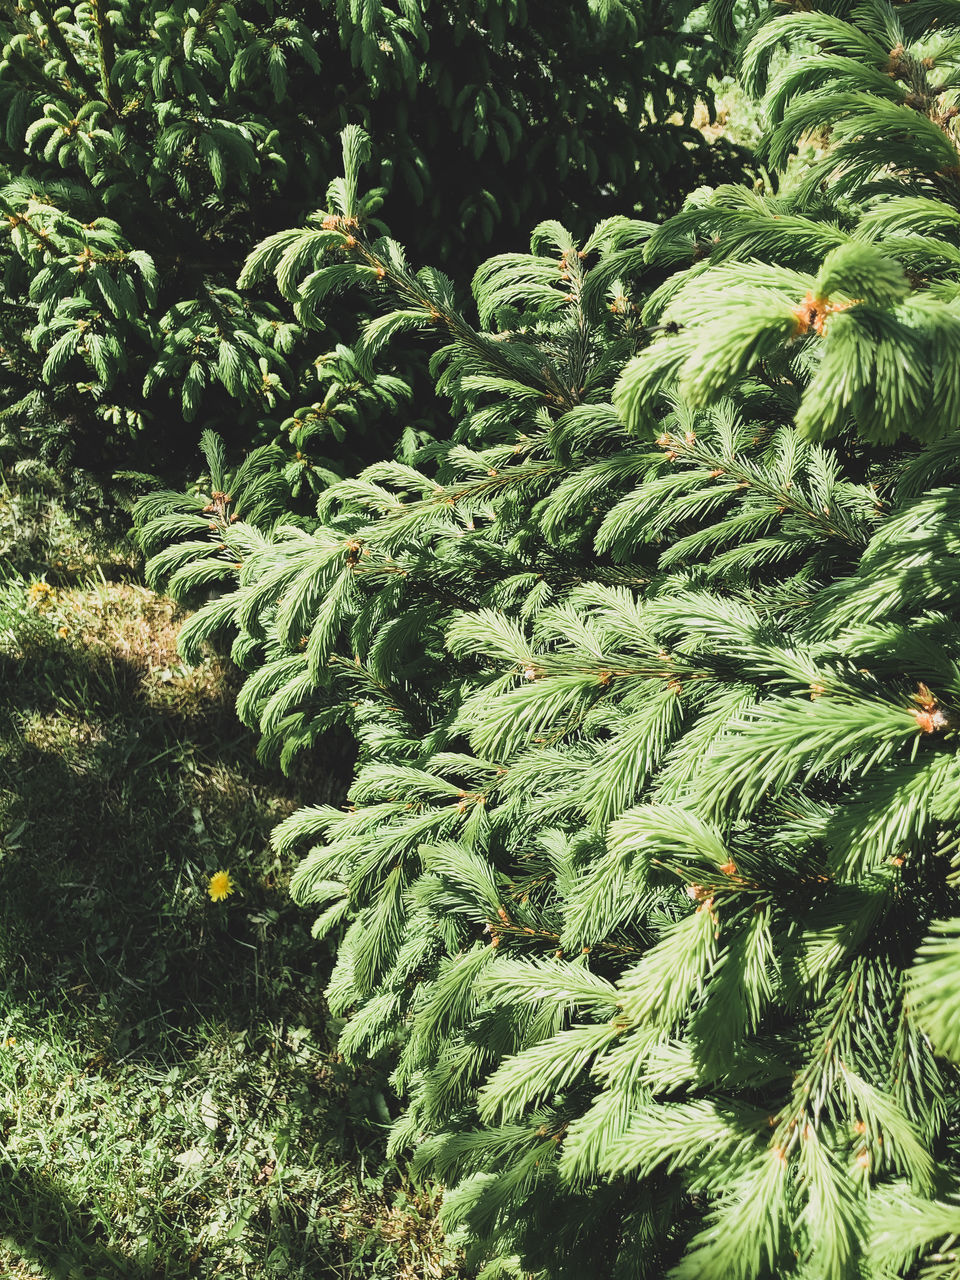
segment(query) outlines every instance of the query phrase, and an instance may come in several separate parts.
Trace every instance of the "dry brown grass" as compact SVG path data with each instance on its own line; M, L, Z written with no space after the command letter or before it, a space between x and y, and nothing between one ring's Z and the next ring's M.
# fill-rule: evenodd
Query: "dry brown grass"
M58 603L68 638L95 653L100 653L133 668L143 682L145 691L159 697L167 705L174 701L185 712L199 703L198 711L211 701L224 702L231 676L224 664L212 657L197 667L187 667L181 662L177 650L177 639L185 615L172 600L133 582L104 582L58 591Z

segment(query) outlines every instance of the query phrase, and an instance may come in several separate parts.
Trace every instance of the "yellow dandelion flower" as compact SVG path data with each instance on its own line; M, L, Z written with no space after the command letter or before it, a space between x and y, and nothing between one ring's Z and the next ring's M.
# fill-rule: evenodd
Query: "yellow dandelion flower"
M53 603L56 594L54 588L44 581L36 581L30 585L27 593L30 604L42 609Z
M69 630L66 626L61 626L58 630L58 635L62 638L66 638L70 635Z
M218 902L223 900L234 892L234 884L228 872L219 870L210 877L207 891L212 901Z

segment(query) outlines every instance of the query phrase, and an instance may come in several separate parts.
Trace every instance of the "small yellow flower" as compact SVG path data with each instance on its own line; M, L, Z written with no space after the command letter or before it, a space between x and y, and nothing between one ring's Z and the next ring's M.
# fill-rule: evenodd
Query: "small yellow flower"
M36 581L30 585L27 593L29 603L39 609L43 609L54 602L56 595L54 588L44 581Z
M69 635L69 629L65 626L61 626L58 630L58 636L62 638L67 638Z
M234 884L228 872L219 870L210 877L207 891L212 901L218 902L223 900L234 892Z

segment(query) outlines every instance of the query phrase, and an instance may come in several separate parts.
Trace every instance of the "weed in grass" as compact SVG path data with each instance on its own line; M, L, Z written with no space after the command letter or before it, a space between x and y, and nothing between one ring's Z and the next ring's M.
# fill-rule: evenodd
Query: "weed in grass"
M6 978L0 1004L0 1275L19 1280L194 1280L213 1276L430 1280L461 1274L437 1228L434 1200L382 1163L385 1085L372 1069L350 1070L339 1060L321 996L328 961L286 893L287 872L268 845L269 829L304 795L338 803L342 787L341 744L332 744L326 768L289 782L256 762L253 739L235 718L230 673L213 660L193 671L178 664L174 606L133 582L60 580L40 566L31 575L54 589L30 594L29 579L10 577L0 597L0 959ZM208 894L211 875L228 871L236 891L217 903Z

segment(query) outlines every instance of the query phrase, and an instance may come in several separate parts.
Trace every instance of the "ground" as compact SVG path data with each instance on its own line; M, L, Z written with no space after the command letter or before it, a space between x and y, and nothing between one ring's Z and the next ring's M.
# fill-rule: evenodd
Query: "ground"
M0 1002L0 1272L14 1280L191 1280L214 1276L431 1280L462 1274L435 1222L436 1193L414 1186L383 1160L384 1127L396 1105L377 1070L348 1067L336 1052L336 1029L321 999L331 953L309 935L311 920L286 895L289 867L276 860L267 840L273 824L300 802L339 801L343 784L331 762L343 757L340 743L290 780L256 761L254 736L239 724L233 710L234 677L213 657L196 670L177 658L175 606L140 585L136 560L128 551L89 542L46 497L8 490L0 498L0 543L9 575L0 588L0 958L5 976ZM226 870L236 889L217 903L207 893L211 875Z

